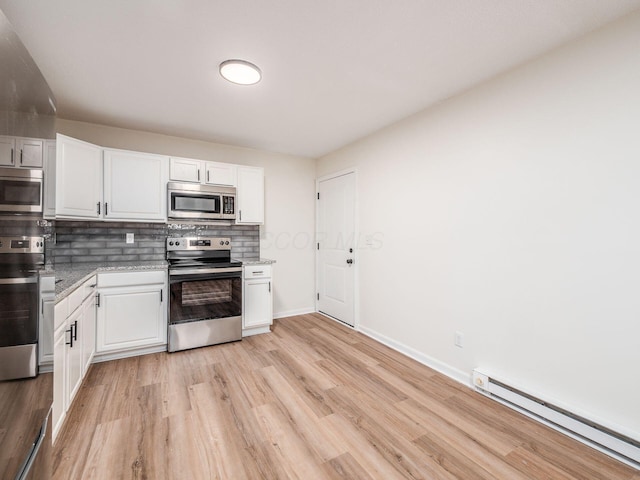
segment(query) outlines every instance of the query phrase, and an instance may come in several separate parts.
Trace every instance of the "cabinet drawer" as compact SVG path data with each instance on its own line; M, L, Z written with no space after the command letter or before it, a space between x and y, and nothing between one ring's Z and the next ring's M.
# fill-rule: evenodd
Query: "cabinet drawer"
M151 284L164 284L166 279L166 271L162 270L156 271L125 272L109 273L98 273L98 288L120 286L140 285Z
M86 297L92 293L93 288L92 286L96 284L96 277L92 276L81 285L74 290L68 297L69 303L69 307L68 313L71 314L82 304Z
M59 302L55 305L54 312L54 330L58 331L57 330L60 326L64 325L69 314L68 305L68 298L65 298Z
M245 266L244 269L245 279L257 278L271 278L271 265L252 265L250 266Z
M92 294L97 284L96 276L94 275L84 282L81 288L82 288L83 292L83 301L89 296Z

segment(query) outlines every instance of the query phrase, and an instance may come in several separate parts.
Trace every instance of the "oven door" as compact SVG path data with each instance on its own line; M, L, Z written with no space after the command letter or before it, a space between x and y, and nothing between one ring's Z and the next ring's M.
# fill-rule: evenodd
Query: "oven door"
M38 299L37 276L24 278L0 278L0 380L24 378L36 376L37 372L38 311Z
M241 269L233 267L232 268L190 269L178 269L170 271L170 306L169 321L172 325L209 319L213 319L242 316L242 286Z
M43 184L42 171L36 170L0 168L0 212L23 213L42 213L43 191Z

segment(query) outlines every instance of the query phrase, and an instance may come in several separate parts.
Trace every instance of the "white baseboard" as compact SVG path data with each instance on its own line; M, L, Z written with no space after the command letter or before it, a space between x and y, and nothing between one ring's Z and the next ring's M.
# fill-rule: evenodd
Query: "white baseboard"
M313 313L317 312L314 306L310 306L305 308L274 313L274 319L287 317L306 314Z
M375 340L433 369L472 389L472 382L471 384L472 374L456 369L421 352L366 327L360 326L357 330Z

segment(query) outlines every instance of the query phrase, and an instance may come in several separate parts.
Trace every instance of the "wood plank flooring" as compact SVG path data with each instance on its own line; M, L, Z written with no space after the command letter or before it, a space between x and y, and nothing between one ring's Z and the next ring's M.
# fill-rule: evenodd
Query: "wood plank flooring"
M71 409L54 448L54 479L80 479L306 479L608 479L640 480L639 472L502 406L363 335L322 316L313 314L276 320L271 334L249 337L240 342L169 354L161 353L93 365Z

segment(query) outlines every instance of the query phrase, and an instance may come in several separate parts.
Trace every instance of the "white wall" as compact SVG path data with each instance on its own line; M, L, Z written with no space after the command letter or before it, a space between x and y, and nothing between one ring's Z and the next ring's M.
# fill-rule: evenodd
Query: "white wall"
M640 387L637 369L640 365L640 12L319 160L317 176L355 166L358 170L359 221L362 235L375 234L381 243L359 249L360 325L368 332L402 345L457 378L467 382L473 367L482 367L640 440ZM454 332L464 332L465 348L454 347Z
M66 120L58 118L56 126L59 133L107 147L231 163L265 167L265 224L260 227L262 256L276 260L274 267L274 316L285 316L302 312L313 311L315 290L313 236L314 228L314 215L315 161L311 159L156 134Z

